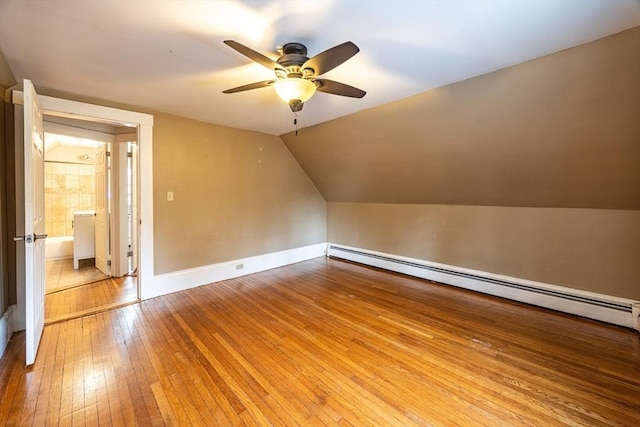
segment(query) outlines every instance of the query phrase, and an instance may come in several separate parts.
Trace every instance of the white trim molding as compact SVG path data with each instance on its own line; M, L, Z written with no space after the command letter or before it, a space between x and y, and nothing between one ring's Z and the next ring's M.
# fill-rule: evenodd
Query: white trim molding
M154 286L148 294L143 295L141 299L151 298L187 289L272 269L326 255L326 242L302 247L245 258L194 268L154 276Z
M11 304L6 311L0 319L0 357L3 355L7 345L14 331L15 332L13 319L16 306Z
M140 297L152 293L154 269L153 216L153 127L154 119L153 115L149 114L98 105L41 95L37 96L45 113L49 115L115 124L136 128L138 133L139 171L139 197L138 212L140 223L138 228L139 238L138 242L140 250L138 261L138 282ZM21 90L12 90L13 104L23 105L23 94Z
M640 302L622 298L539 282L444 264L363 249L328 243L327 255L412 276L534 305L597 320L639 330Z

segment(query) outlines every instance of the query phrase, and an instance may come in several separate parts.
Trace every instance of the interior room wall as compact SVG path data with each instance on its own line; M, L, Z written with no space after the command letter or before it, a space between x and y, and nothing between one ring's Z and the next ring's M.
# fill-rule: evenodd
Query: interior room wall
M95 162L95 148L91 148L68 146L57 146L52 149L45 149L45 162L52 162L72 164L78 164L93 165ZM47 138L45 135L45 148L47 145Z
M445 264L636 300L640 299L640 210L507 207L448 205L375 204L329 202L328 207L328 241L345 245Z
M8 267L8 258L7 260L8 244L7 237L6 178L4 173L5 169L5 140L6 142L4 121L5 119L3 98L0 107L0 164L2 167L2 171L0 174L0 317L8 307L8 289L9 283L7 267ZM0 84L0 93L4 93L4 87Z
M328 202L328 241L351 246L634 299L640 298L640 55L640 27L518 65L302 130L297 137L289 133L281 137Z
M533 279L605 293L636 294L600 283L583 282L575 268L564 271L553 267L555 277L545 275L546 263L540 260L524 266L511 266L510 257L482 255L476 262L463 250L468 240L455 233L430 234L430 248L408 242L398 245L386 239L387 234L405 236L409 233L420 235L439 228L423 221L447 220L440 215L457 215L468 230L475 224L466 220L476 206L503 207L487 214L497 236L507 224L531 224L517 232L552 236L542 228L548 215L563 225L576 218L594 227L607 231L586 239L583 227L567 229L559 243L569 265L580 265L584 250L572 254L570 248L605 244L608 237L637 236L640 183L638 114L640 109L639 57L640 29L634 29L543 58L300 131L299 136L283 135L284 146L278 138L255 132L232 129L154 112L154 214L155 274L159 274L322 242L330 235L330 241L408 256L434 256L453 265L490 269L497 274L529 274ZM525 259L544 259L542 245L535 239L528 242L495 239L493 245L507 244ZM370 227L368 215L374 223L388 214L380 205L389 205L400 230ZM142 110L42 89L40 93L135 110ZM360 220L368 236L339 231ZM614 263L606 256L602 271L629 267L630 262ZM421 210L436 204L450 207L437 214ZM615 277L634 278L638 269L632 268ZM167 191L174 192L175 201L167 202ZM611 210L605 214L591 215L592 211ZM451 246L450 252L432 249ZM638 255L631 244L629 256Z
M7 141L13 141L13 136L9 134L13 126L7 126L7 122L14 120L6 111L10 107L4 101L4 91L15 84L15 79L11 70L4 57L3 53L0 50L0 165L3 169L0 173L0 306L1 316L12 302L12 295L15 295L15 279L10 287L12 277L9 267L10 263L13 258L10 253L9 238L13 237L12 230L9 226L10 218L9 211L11 208L11 198L7 191L9 183L13 181L8 179L12 170L11 163L6 160L12 158L13 149Z
M640 27L514 66L304 129L296 137L293 132L283 135L282 139L328 201L466 205L640 209L640 127L638 123L640 110Z
M154 213L155 273L160 274L319 243L326 242L326 202L278 137L270 135L209 124L166 114L154 114ZM167 192L174 192L174 201L167 201Z
M150 111L139 107L79 96L58 90L38 88L38 94L153 114L154 118L153 136L154 236L154 274L161 274L326 242L326 202L277 136L213 125L181 117ZM167 202L167 191L174 192L174 201Z

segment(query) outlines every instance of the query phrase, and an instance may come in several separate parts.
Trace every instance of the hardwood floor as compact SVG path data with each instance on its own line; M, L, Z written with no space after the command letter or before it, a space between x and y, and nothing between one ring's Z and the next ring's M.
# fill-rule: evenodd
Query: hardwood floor
M92 282L104 279L108 277L94 266L93 260L80 260L79 265L79 269L73 269L73 259L64 259L62 260L56 260L46 261L45 266L45 274L46 292L48 293L86 283Z
M292 425L400 425L471 426L640 425L640 335L634 331L340 261L322 258L168 295L122 308L46 326L36 364L24 369L24 335L15 335L0 363L0 425Z
M123 277L121 278L108 278L94 282L63 289L51 293L47 293L45 297L45 323L52 323L77 317L119 306L137 301L137 277Z

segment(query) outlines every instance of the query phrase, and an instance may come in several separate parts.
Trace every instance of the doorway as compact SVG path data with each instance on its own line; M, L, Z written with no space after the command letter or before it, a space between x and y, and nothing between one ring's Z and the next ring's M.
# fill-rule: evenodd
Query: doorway
M138 298L137 261L137 138L137 131L131 127L44 115L45 142L45 171L44 175L46 232L49 236L46 241L45 298L45 323L52 323L135 302Z
M14 330L26 330L26 364L30 366L35 360L44 322L44 266L45 258L43 241L46 236L44 232L44 173L43 148L44 132L42 122L42 115L71 118L92 122L113 124L137 129L139 158L138 178L138 247L145 247L138 254L138 281L137 292L139 300L156 296L159 292L153 285L153 183L152 138L153 116L148 114L74 101L37 94L31 81L24 79L24 91L15 88L11 93L13 104L26 107L15 109L14 121L15 147L15 188L16 192L15 241L24 241L24 251L16 250L16 308L13 316Z
M50 116L71 118L90 122L111 124L129 127L137 130L138 140L138 207L137 217L139 218L137 238L139 248L145 248L138 253L137 285L138 299L147 299L163 293L154 286L154 247L153 224L153 157L152 152L153 130L153 115L75 101L43 95L37 95L43 113ZM22 165L26 163L23 155L24 149L23 121L22 110L15 111L16 160L16 234L23 234L26 226L24 220L27 204L24 193L24 169ZM24 252L16 251L16 281L18 285L16 291L17 302L14 317L14 326L17 331L28 329L27 314L28 309L27 294L32 291L27 285L26 257ZM12 94L13 104L22 105L25 97L21 89L13 89ZM44 313L44 295L42 297L43 306L34 308Z

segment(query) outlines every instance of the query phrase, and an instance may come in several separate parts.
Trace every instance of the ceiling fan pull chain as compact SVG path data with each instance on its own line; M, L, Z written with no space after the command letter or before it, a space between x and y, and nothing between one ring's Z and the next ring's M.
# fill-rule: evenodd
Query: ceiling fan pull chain
M295 126L295 135L297 138L298 134L297 119L297 113L294 113L295 117L293 123Z

